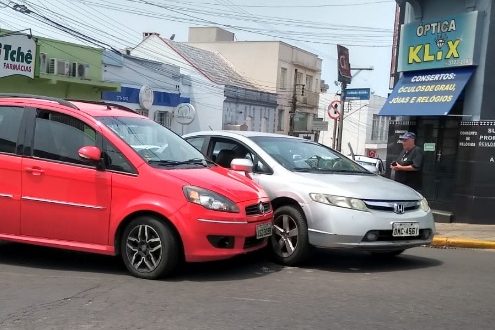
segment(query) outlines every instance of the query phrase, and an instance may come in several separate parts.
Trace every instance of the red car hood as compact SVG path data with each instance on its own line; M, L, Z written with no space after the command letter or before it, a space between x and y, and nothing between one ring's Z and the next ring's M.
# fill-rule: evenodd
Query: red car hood
M262 198L268 198L264 190L252 180L243 175L233 171L225 169L219 166L214 166L209 168L187 169L181 169L167 170L167 174L184 181L191 185L210 190L221 194L236 202L240 202L252 200L256 200Z

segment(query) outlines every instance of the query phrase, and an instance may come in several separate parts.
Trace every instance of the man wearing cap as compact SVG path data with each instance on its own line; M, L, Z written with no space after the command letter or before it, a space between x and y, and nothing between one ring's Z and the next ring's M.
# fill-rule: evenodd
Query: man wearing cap
M421 190L422 184L422 180L421 171L423 163L423 152L420 147L415 145L415 141L416 137L415 133L407 132L398 138L402 141L403 149L396 161L391 163L391 169L395 171L395 181L405 184L416 190Z

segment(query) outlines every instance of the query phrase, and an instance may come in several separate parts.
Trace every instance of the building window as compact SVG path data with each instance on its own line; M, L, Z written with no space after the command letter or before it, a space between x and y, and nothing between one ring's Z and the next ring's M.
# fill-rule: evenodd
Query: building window
M280 83L280 88L282 89L286 89L287 87L287 68L281 68Z
M306 75L306 82L305 89L308 91L313 91L313 77L310 75Z
M389 118L390 117L384 116L378 116L377 114L373 114L372 127L371 140L385 141L387 139L388 133L388 129L387 125Z
M283 131L284 129L284 121L285 113L284 109L280 109L278 110L277 123L277 130L279 131Z
M372 125L371 140L376 140L378 139L379 129L379 118L377 114L373 114Z
M298 85L302 84L303 80L303 73L301 72L297 72L296 79L296 84L300 84Z
M294 130L297 131L307 131L308 129L308 118L309 118L307 113L305 113L299 112L295 114L294 119Z
M170 129L171 128L172 118L172 113L167 111L157 111L155 115L155 121L161 125L165 127Z

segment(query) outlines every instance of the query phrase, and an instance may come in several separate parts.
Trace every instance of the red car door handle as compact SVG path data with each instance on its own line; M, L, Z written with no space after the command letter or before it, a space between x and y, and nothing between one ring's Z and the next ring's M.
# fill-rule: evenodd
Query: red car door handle
M38 167L31 167L29 168L25 168L26 172L31 173L33 175L40 175L44 173L44 170Z

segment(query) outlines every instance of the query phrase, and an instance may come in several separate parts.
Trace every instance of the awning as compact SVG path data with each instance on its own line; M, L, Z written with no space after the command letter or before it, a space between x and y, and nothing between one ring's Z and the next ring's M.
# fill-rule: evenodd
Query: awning
M432 70L405 72L388 98L379 115L394 116L437 116L448 115L453 106L475 69L474 67L463 67L450 69Z

